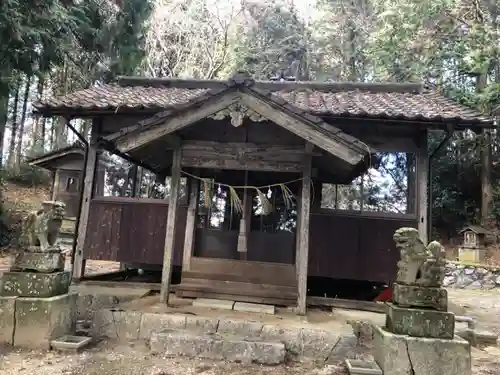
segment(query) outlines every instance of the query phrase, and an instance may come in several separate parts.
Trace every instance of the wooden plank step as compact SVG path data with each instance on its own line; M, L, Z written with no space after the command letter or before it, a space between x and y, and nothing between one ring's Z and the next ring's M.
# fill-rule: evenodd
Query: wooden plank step
M229 281L215 280L199 279L183 278L180 283L185 283L191 285L209 286L221 288L234 288L235 290L246 291L251 291L256 290L261 291L281 293L296 295L297 293L297 288L286 286L281 286L265 284L258 284L242 282Z
M197 284L193 284L181 282L182 283L178 286L178 290L187 291L196 291L210 293L216 293L229 294L249 296L267 298L276 298L286 300L296 300L296 293L285 293L282 291L263 290L258 288L252 289L246 289L244 290L240 288L232 286L214 286L209 284L203 285Z
M275 285L279 287L291 287L297 289L297 284L296 280L292 283L287 283L286 280L280 280L275 283L270 284L266 282L262 277L256 276L239 275L225 274L218 274L202 272L182 271L182 279L202 279L206 280L227 281L247 283L256 284L260 284Z
M218 299L229 300L239 302L257 303L264 304L276 305L281 306L295 306L297 302L296 300L285 299L275 298L267 298L251 296L245 296L237 294L229 294L210 292L196 291L177 289L176 295L181 298L205 298Z

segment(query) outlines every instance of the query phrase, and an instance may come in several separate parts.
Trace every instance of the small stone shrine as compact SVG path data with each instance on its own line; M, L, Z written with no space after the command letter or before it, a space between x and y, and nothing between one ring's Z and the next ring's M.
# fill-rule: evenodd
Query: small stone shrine
M14 256L10 270L4 273L0 283L0 343L29 348L48 348L51 340L66 334L71 330L74 323L76 300L76 294L68 294L71 278L71 273L64 270L64 257L58 244L58 237L64 215L65 205L61 202L48 201L43 203L42 209L36 212L32 212L25 220L18 250Z
M488 233L485 229L479 226L470 225L464 228L458 233L463 235L463 241L462 245L458 248L458 255L459 261L464 262L481 263L484 261L486 252L486 237Z
M393 302L387 304L385 327L374 326L374 339L375 359L385 375L467 375L471 373L471 360L470 343L454 335L455 327L455 318L453 313L447 311L448 307L447 290L441 287L445 272L445 263L444 250L438 242L432 242L426 247L419 237L418 231L413 228L399 228L393 236L401 255L396 281L393 286Z

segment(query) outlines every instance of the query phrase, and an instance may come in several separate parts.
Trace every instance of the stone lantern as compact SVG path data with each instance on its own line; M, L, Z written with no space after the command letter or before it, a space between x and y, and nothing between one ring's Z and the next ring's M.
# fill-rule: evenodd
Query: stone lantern
M458 233L463 235L463 244L459 248L459 261L477 263L481 263L484 261L486 249L486 239L487 231L483 228L479 226L474 226L473 225L465 227Z

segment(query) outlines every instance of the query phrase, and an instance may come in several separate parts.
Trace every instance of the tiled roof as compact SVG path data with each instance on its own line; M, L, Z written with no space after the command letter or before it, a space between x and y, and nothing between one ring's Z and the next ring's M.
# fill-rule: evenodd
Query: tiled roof
M418 84L362 84L350 83L344 84L289 82L247 82L242 83L248 87L263 90L272 97L284 99L287 103L307 112L323 116L369 117L373 118L430 121L446 121L475 124L492 124L492 119L482 115L478 112L450 100L434 91L425 89ZM130 79L114 84L101 85L69 94L61 97L48 99L34 103L34 107L43 114L81 113L107 110L117 112L124 110L159 110L172 109L201 99L213 93L238 84L233 81L197 81Z

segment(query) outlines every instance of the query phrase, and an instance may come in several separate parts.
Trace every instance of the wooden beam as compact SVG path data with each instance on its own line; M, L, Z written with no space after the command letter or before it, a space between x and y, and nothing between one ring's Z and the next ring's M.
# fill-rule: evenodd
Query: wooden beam
M187 167L207 169L218 169L241 170L267 171L274 172L290 172L297 173L302 171L301 162L287 161L270 161L248 160L233 160L219 156L213 158L190 156L182 156L182 166Z
M126 153L139 148L150 142L173 133L194 123L218 112L226 108L230 105L238 101L240 93L236 92L231 92L221 97L215 96L203 103L197 109L189 109L173 115L160 125L151 127L138 133L133 132L125 135L116 140L116 148L122 152Z
M196 223L200 192L200 180L198 179L188 177L189 189L189 199L186 223L183 256L183 260L182 273L186 272L190 270L190 266L191 258L193 254L195 238Z
M85 179L83 182L83 194L78 228L76 242L76 246L74 258L72 278L75 280L81 279L84 275L85 264L84 255L84 248L86 239L89 215L91 198L93 198L95 189L94 188L96 176L96 171L98 163L98 145L97 141L98 131L96 124L93 124L91 134L91 138L88 147L88 153L85 167Z
M300 242L297 256L298 274L298 294L297 313L300 315L306 315L307 283L308 263L309 241L310 205L311 201L311 176L312 162L310 154L312 147L312 143L306 143L306 151L309 155L304 162L303 169L303 175L301 192L300 211L300 229L299 236Z
M418 228L421 240L426 244L428 243L428 227L427 223L428 207L428 173L429 159L427 147L427 131L423 131L419 140L419 147L416 156L416 183L417 187L416 192L416 198L418 213Z
M160 300L163 303L168 304L168 300L170 289L170 282L172 271L172 262L175 243L175 236L177 227L178 213L178 209L180 193L181 167L181 150L179 148L174 151L172 166L171 186L166 229L164 251L163 265L161 285Z
M241 101L251 109L271 121L311 143L354 166L362 161L366 153L358 152L353 149L360 147L354 144L357 139L346 134L336 128L336 133L325 129L321 132L319 124L316 129L300 120L297 116L293 116L283 111L278 110L269 104L251 94L241 93ZM342 138L352 139L352 147L348 147L350 142ZM365 150L369 152L374 150Z

